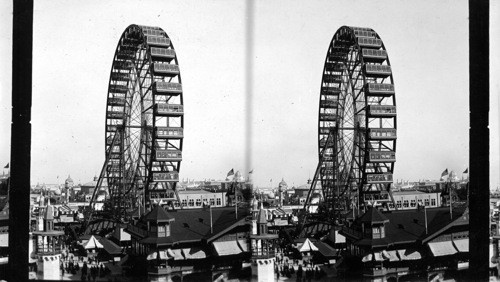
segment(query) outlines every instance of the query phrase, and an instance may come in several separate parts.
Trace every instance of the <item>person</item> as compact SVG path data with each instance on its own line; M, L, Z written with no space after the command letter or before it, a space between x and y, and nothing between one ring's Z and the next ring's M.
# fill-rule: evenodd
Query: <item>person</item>
M104 277L105 275L105 270L103 265L101 262L100 269L100 277Z
M96 281L97 273L97 266L92 266L91 273L92 278L94 282Z
M302 265L299 265L297 272L297 280L300 281L302 280L303 270Z
M82 277L87 275L88 267L86 262L85 261L82 267Z
M86 275L82 273L81 276L81 281L86 281L87 275Z
M312 280L313 274L313 270L309 269L306 271L306 278L308 282L310 282Z

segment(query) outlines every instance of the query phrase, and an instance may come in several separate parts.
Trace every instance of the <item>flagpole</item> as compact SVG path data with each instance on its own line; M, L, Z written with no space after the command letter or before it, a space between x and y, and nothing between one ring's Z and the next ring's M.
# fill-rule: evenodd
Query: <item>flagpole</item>
M235 218L237 221L238 217L238 204L237 187L237 182L235 182L234 192L235 198Z
M427 215L426 208L428 207L424 206L424 212L425 226L425 230L427 236L428 233L428 228Z
M449 184L449 192L450 204L449 202L450 208L450 220L454 219L453 218L452 213L452 184L450 178L448 182Z
M211 205L209 205L210 217L210 226L211 234L213 234L213 224L212 213L212 209Z

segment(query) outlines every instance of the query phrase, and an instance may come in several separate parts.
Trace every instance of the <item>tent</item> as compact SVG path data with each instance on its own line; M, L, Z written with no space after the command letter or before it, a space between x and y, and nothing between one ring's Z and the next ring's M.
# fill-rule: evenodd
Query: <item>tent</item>
M303 252L318 251L318 248L308 239L310 238L306 238L304 242L302 243L297 244L297 247L296 247L299 252Z
M84 249L92 249L103 248L103 246L96 238L96 237L92 235L89 239L88 241L83 244Z

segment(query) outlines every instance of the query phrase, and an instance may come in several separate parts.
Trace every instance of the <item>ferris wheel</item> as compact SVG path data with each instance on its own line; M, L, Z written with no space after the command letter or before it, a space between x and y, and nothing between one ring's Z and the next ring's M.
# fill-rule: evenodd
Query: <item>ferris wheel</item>
M105 132L106 158L99 181L106 180L109 193L108 209L120 212L137 206L139 201L148 206L159 199L176 200L176 189L182 157L184 117L181 77L176 53L170 38L161 28L135 25L130 25L123 33L116 48L111 69L107 96Z
M329 46L324 66L321 85L318 126L319 177L324 197L324 206L329 214L364 205L393 204L391 190L395 160L397 131L395 90L391 67L386 49L378 34L372 28L365 28L342 26L334 35Z

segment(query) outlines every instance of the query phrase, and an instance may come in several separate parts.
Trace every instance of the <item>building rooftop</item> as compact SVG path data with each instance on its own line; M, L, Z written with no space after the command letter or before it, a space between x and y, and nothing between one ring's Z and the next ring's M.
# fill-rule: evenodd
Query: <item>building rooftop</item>
M369 207L367 211L359 218L359 221L363 223L380 224L382 224L388 222L389 220L387 217L382 214L383 213L376 208L370 207Z
M468 217L465 211L465 207L454 207L451 216L449 207L442 208L430 208L423 210L404 210L385 212L378 212L389 221L385 224L385 238L376 239L364 238L359 238L354 244L365 246L369 246L373 248L400 244L413 243L419 240L425 241L435 237L445 230L459 226L468 225ZM356 220L353 225L353 229L359 228L358 235L361 234L360 224L364 214L360 219ZM368 216L374 216L375 221L380 219L373 210ZM427 214L427 233L425 226L425 217ZM352 236L350 233L342 232L344 236Z
M176 220L170 223L171 232L169 237L146 237L141 240L141 243L163 245L181 244L183 243L198 242L205 239L209 242L219 237L220 234L230 229L240 226L247 225L245 218L249 215L247 209L239 209L237 218L236 219L234 207L223 208L212 208L211 213L206 209L188 209L169 211L168 215ZM145 228L144 218L135 226ZM212 215L212 226L213 232L211 232L210 221L210 213ZM135 232L128 228L127 232Z
M145 215L144 220L149 221L161 222L165 222L174 220L167 212L165 209L160 206L155 206L150 212Z
M183 190L177 192L180 194L214 194L214 192L203 190L199 189L201 190Z
M393 192L393 195L407 195L424 194L428 194L426 193L421 191L415 190L404 190L400 191L397 191Z

